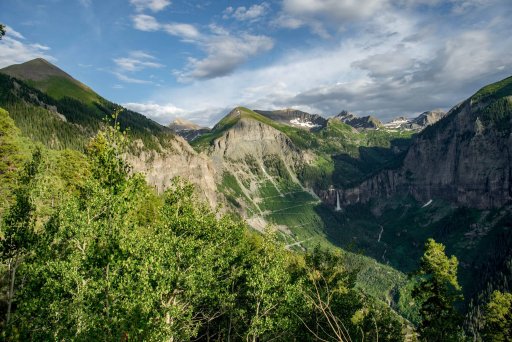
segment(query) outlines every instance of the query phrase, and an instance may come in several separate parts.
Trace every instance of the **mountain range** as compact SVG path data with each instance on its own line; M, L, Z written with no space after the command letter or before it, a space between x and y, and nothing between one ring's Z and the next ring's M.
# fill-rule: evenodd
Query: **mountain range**
M179 119L166 127L128 109L122 109L119 119L120 128L129 128L130 148L126 158L135 172L142 172L149 183L160 191L167 189L175 175L190 180L204 199L214 207L218 205L241 216L255 229L262 232L272 224L290 249L309 249L319 244L359 252L347 254L353 265L362 269L359 275L359 285L391 304L405 317L413 319L400 293L406 273L414 269L421 253L420 247L429 236L446 244L449 252L458 256L461 263L461 276L466 295L478 302L479 295L491 288L507 289L512 270L512 81L511 77L485 87L446 113L440 110L427 111L412 119L401 117L384 124L374 116L359 117L346 111L329 118L292 109L265 111L238 107L233 109L212 128L201 127ZM0 69L0 107L8 111L22 135L53 150L71 149L84 152L89 140L118 105L103 98L88 87L45 60L38 59Z

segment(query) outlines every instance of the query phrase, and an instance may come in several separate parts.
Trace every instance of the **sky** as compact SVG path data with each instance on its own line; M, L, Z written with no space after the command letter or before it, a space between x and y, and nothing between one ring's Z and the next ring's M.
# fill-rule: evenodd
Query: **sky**
M241 105L254 109L294 108L329 117L345 109L360 115L375 115L384 122L400 115L410 117L431 109L449 109L485 85L512 75L512 0L267 0L263 1L125 0L0 0L0 22L7 26L7 34L0 42L0 67L24 62L37 57L45 58L92 88L103 97L144 114L162 124L168 124L179 116L210 127L234 107Z

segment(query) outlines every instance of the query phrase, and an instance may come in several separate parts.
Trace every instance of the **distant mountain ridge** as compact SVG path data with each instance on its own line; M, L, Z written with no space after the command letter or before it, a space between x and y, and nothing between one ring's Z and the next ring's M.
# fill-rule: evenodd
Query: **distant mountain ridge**
M283 109L281 110L268 111L260 110L253 110L257 113L277 122L294 127L310 130L319 129L325 127L327 123L327 120L321 116L317 114L312 114L298 110L294 109Z
M357 129L375 129L379 128L383 126L380 120L373 116L369 116L359 117L356 115L345 110L344 110L334 117L334 118L339 120Z
M185 119L181 118L177 118L170 123L168 127L175 133L183 138L188 141L191 141L204 134L210 132L210 129L207 127L203 127L195 123Z

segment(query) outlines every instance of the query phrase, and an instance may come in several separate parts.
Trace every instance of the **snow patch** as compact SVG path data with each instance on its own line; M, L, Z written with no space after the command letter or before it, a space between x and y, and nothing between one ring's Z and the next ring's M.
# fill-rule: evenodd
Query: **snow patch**
M315 124L309 121L303 121L299 118L294 119L290 120L290 123L293 125L297 125L303 127L311 128L320 127L320 125Z
M402 125L404 125L408 124L412 122L412 120L406 118L400 117L402 118L398 118L391 121L383 124L384 127L390 129L396 129L401 128Z

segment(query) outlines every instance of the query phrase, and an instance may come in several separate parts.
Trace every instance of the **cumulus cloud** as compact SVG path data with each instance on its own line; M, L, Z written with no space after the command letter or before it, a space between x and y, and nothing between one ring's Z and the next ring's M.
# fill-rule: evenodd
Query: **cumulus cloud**
M130 0L130 3L135 7L137 11L142 11L146 9L148 9L154 12L158 12L164 9L171 4L171 1L167 0Z
M162 25L162 28L168 33L175 36L181 37L185 39L194 39L199 38L200 34L199 30L194 26L189 24L181 23L169 23L171 24L166 24Z
M331 37L328 27L334 27L335 31L353 22L367 19L371 17L388 6L387 0L283 0L282 5L282 10L273 22L273 26L291 29L295 29L304 26L309 26L312 32L324 38Z
M207 56L202 59L190 58L186 70L177 73L180 80L185 81L192 79L209 79L228 75L240 65L246 62L251 56L268 51L273 47L274 43L272 39L266 36L260 35L243 34L239 36L223 35L216 35L199 42L200 47L206 51Z
M144 31L153 31L162 30L168 34L182 38L184 42L196 45L200 49L207 55L203 58L190 57L185 68L174 72L180 82L187 82L197 79L204 80L224 76L229 74L253 56L266 52L272 49L274 45L273 39L267 36L251 34L243 32L235 35L224 28L213 24L209 26L210 33L202 33L193 25L182 23L160 23L153 17L146 15L137 15L133 17L135 28Z
M299 16L314 17L320 17L338 20L355 20L363 18L368 18L384 7L385 1L381 0L283 0L283 9L285 13Z
M160 29L162 27L161 26L154 17L147 15L143 14L139 14L132 17L134 23L134 27L139 30L148 32L152 31L156 31Z
M258 20L265 15L269 7L267 3L262 3L260 4L255 4L249 7L241 6L236 8L236 9L231 6L227 7L224 12L223 18L226 19L233 18L239 21L249 21L253 22Z
M194 26L190 24L184 23L177 23L173 22L169 23L160 23L152 16L144 14L139 14L132 17L135 28L139 30L149 32L162 30L167 33L171 35L180 37L184 39L196 39L201 35L198 29Z
M185 110L177 107L170 103L162 105L150 102L143 103L131 102L123 104L123 106L134 111L141 113L150 118L164 125L168 125L172 120L185 114Z
M22 63L35 58L41 57L51 61L55 61L55 58L48 54L50 47L44 45L39 43L32 43L28 42L23 35L9 26L6 26L6 34L0 42L0 68L14 64Z
M169 97L175 99L174 104L185 111L185 116L211 125L234 106L242 104L251 108L268 109L292 107L329 116L346 109L363 115L374 114L384 121L400 115L410 116L434 108L448 109L468 97L483 86L509 76L512 72L512 61L509 57L512 46L512 36L508 33L512 27L501 7L495 12L502 12L503 20L493 12L479 13L481 20L477 26L470 16L466 22L458 20L453 24L449 21L442 23L432 21L428 14L398 10L388 10L375 16L369 25L355 34L347 34L336 43L303 50L290 51L272 63L252 70L240 70L221 78L211 78L175 89L160 89L152 95L155 103L165 102ZM189 72L200 71L201 65L193 65ZM494 20L484 20L488 16Z

